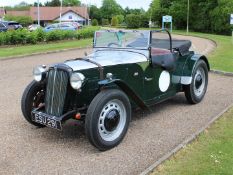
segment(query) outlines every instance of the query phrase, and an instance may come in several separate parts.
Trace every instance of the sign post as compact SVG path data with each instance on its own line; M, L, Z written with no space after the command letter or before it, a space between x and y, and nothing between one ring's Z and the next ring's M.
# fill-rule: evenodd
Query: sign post
M233 25L233 14L231 14L230 19L230 24ZM233 43L233 29L232 31L232 45Z
M162 29L164 29L164 24L166 23L170 23L170 30L172 33L172 16L171 16L165 15L167 16L163 16L162 19Z

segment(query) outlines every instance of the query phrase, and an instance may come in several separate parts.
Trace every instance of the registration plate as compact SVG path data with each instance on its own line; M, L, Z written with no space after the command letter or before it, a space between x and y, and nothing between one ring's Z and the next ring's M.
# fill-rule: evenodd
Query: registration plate
M33 111L32 114L33 114L32 116L32 120L37 123L41 124L54 129L61 130L62 130L61 123L61 121L56 119L56 117L55 116L51 116L47 114L41 112Z

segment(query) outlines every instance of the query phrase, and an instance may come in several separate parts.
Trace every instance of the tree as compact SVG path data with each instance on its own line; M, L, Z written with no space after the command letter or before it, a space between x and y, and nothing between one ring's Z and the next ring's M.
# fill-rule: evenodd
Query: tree
M126 16L125 20L128 28L139 28L141 25L140 15L130 14Z
M117 3L115 0L103 0L102 6L101 9L102 18L109 19L110 19L114 16L118 15L123 14L123 10L121 6L118 4Z
M218 0L216 8L213 9L210 13L210 20L208 21L212 21L210 25L211 31L212 32L220 34L226 34L230 35L233 28L232 27L229 22L229 18L231 13L233 13L233 1L219 0Z
M60 6L61 5L60 0L53 0L51 1L47 1L45 4L45 6Z
M150 18L151 16L152 21L156 22L158 24L162 23L161 22L162 14L162 10L160 2L160 0L153 0L151 4L150 5L149 11L148 11Z
M6 15L4 19L10 21L15 21L21 24L21 25L26 27L27 26L33 23L33 21L31 17L29 16L18 16Z
M33 6L36 7L38 6L38 3L36 2L34 2ZM43 6L42 3L39 3L39 6L42 7Z
M118 26L118 19L115 15L113 18L112 16L111 25L114 26Z
M80 6L81 4L80 0L63 0L63 5L66 6Z
M92 26L98 26L98 21L95 19L93 19L92 22Z
M91 5L90 8L90 15L89 13L90 19L97 19L100 24L101 20L101 13L100 9L96 6L95 5Z
M122 15L117 15L116 18L118 19L118 23L121 24L124 22L124 16Z
M104 26L109 25L109 20L107 19L102 19L102 25Z

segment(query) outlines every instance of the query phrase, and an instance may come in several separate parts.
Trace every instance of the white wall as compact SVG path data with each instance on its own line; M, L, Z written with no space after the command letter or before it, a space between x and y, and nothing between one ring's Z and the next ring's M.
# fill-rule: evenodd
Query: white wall
M69 12L63 15L62 16L61 21L85 21L85 19L78 15L72 12ZM58 18L54 21L60 21L60 18Z

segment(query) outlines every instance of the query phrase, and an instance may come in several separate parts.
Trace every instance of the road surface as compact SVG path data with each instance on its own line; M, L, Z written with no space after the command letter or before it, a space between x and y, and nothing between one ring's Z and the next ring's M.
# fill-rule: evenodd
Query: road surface
M29 174L92 174L138 174L181 142L202 127L215 116L228 106L233 103L233 95L232 91L233 83L233 78L212 74L210 74L208 91L205 98L202 103L195 105L188 105L182 93L163 103L154 106L152 114L144 114L140 111L133 113L133 121L131 122L129 130L123 142L117 147L109 151L104 152L100 152L89 143L84 132L84 127L82 123L72 120L66 123L62 132L47 128L39 129L27 123L23 118L20 108L20 102L22 93L25 87L32 79L32 69L35 65L42 64L49 64L84 55L85 51L90 52L90 48L59 53L31 56L23 58L0 61L0 87L1 91L0 96L0 174ZM208 45L201 46L204 40L195 38L195 43L201 42L195 45L195 49L205 51L209 46L209 41L205 41Z

